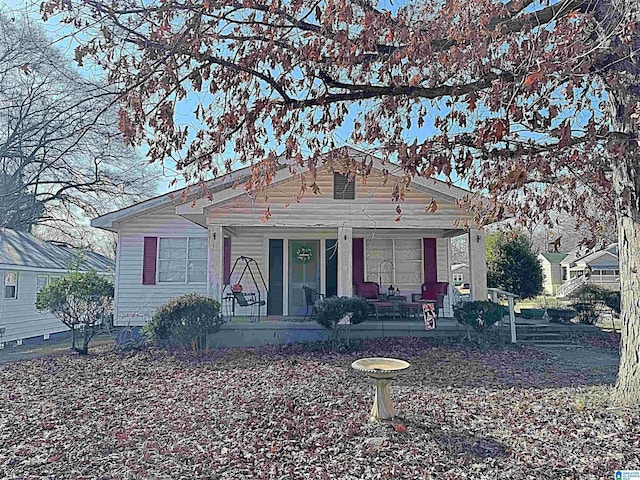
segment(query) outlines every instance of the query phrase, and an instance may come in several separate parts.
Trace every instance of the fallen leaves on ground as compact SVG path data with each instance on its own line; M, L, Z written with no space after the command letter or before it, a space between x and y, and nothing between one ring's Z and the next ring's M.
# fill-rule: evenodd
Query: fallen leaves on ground
M154 350L119 356L104 348L88 358L66 355L0 365L0 478L29 479L380 479L610 478L615 470L640 467L640 416L637 411L608 408L608 397L615 372L612 368L566 370L557 366L544 354L532 348L480 352L451 347L436 347L421 339L389 339L366 342L360 352L344 354L305 351L299 346L217 351L199 358L172 355ZM392 356L410 361L413 368L395 381L390 392L399 416L393 422L371 423L367 420L374 393L372 381L349 367L354 359L366 356Z

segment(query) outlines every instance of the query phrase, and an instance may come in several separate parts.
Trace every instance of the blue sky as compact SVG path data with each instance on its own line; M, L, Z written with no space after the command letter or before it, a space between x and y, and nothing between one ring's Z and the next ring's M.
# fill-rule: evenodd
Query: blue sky
M72 36L73 31L72 27L61 24L54 19L47 22L42 22L37 6L29 6L29 2L22 0L5 0L5 6L4 11L26 12L35 24L42 25L49 37L56 40L53 44L69 58L71 64L75 66L73 55L76 44ZM360 111L360 107L351 104L349 114L342 127L331 134L337 146L350 144L346 141L350 137L352 121ZM158 193L163 193L176 188L176 186L169 188L169 182L175 178L179 180L178 186L184 186L181 176L174 169L175 163L169 159L164 166L165 175L160 178L158 184ZM413 120L413 125L407 132L407 138L425 139L434 134L433 121L433 115L426 115L424 127L417 128L417 122ZM182 105L178 120L197 127L197 123L192 113L195 107L197 95L193 100L188 100ZM79 69L81 74L89 78L98 79L101 73L86 67ZM392 4L389 0L382 0L381 7L394 11L399 7L397 2ZM375 154L377 148L373 145L352 145ZM446 108L441 103L433 111L441 114ZM140 155L145 156L147 149L143 146L137 149ZM189 128L193 132L195 128Z

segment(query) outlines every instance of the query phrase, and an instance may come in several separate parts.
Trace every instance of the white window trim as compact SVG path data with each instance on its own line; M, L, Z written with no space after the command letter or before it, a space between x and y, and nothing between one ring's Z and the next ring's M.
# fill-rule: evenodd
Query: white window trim
M201 239L205 241L207 253L207 258L203 259L209 266L209 249L207 236L199 235L163 235L157 237L156 268L156 285L205 285L209 282L206 279L200 282L188 281L189 244L189 239ZM186 241L185 272L185 278L184 282L168 281L160 281L160 243L161 239L185 239Z
M452 276L452 280L454 284L454 285L463 284L464 282L464 275L460 273L453 273Z
M391 261L392 263L392 283L395 287L410 285L408 284L398 284L396 277L396 240L414 240L418 241L422 238L402 238L402 239L378 237L374 239L365 238L364 252L363 265L364 263L365 280L367 280L368 266L367 261L369 245L377 240L384 240L386 241L391 240L392 248L391 247L392 257ZM416 259L415 262L420 264L422 271L424 268L424 250L420 242L420 260ZM381 291L386 290L387 286L379 285ZM423 281L419 282L423 284Z
M3 291L2 295L4 300L17 300L19 293L19 272L14 270L5 270L3 277ZM14 289L15 295L12 297L6 297L6 287L10 285L7 284L7 278L10 273L14 273L16 278L15 283L15 291Z

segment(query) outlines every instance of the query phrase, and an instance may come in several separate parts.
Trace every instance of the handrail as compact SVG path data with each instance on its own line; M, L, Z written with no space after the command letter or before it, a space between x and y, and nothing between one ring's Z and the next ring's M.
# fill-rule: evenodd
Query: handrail
M575 277L566 282L559 287L556 293L556 297L564 297L571 293L582 285L586 284L588 280L584 274Z
M509 309L510 328L511 338L512 343L517 343L516 327L515 322L515 301L514 299L519 297L519 295L497 288L488 288L487 290L491 296L491 301L494 303L498 303L498 297L501 296L507 297Z

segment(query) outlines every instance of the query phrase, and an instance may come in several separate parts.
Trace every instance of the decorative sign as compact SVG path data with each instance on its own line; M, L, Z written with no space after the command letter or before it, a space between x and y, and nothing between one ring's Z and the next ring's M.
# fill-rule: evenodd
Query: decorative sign
M432 330L436 328L436 318L435 303L423 303L422 308L425 330Z
M306 263L313 259L313 251L311 247L304 246L300 246L296 251L295 256L296 254L296 259L302 263Z

